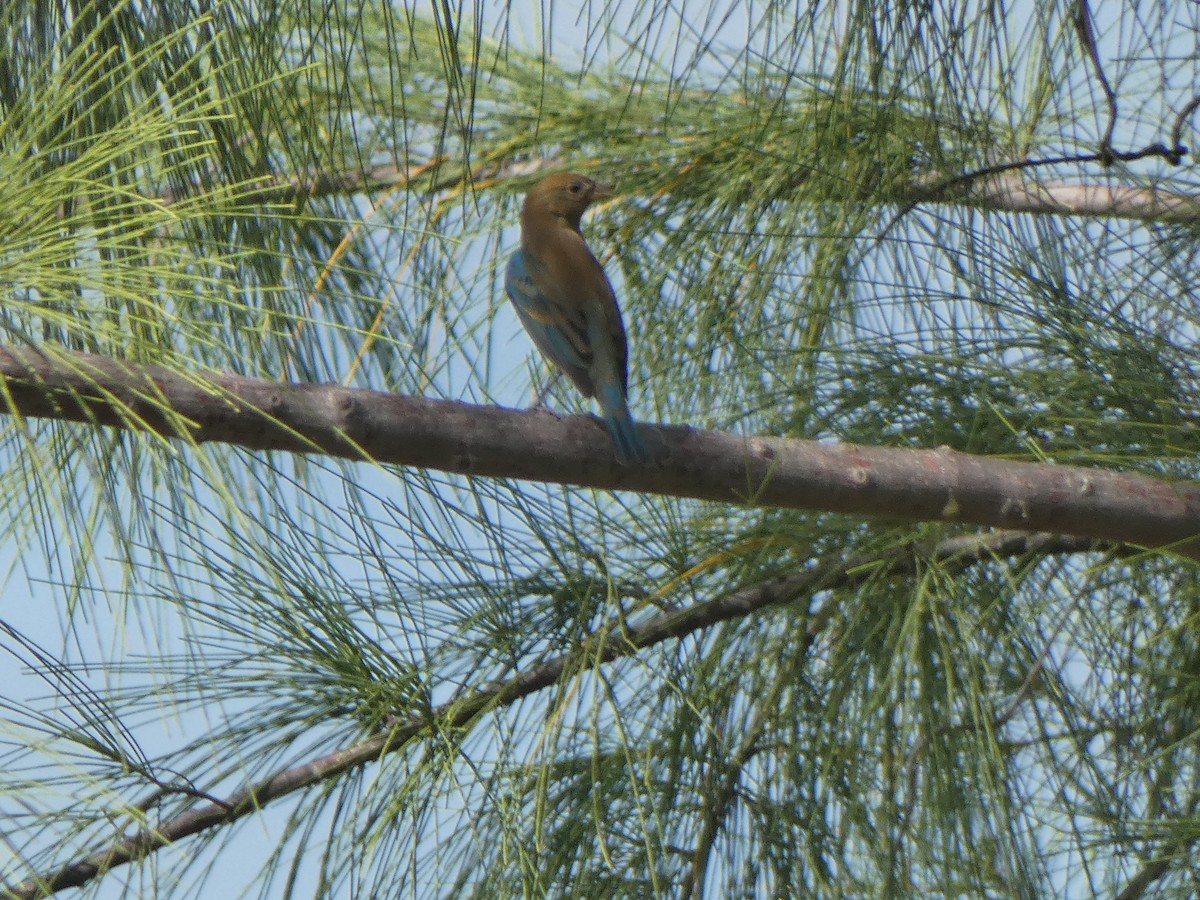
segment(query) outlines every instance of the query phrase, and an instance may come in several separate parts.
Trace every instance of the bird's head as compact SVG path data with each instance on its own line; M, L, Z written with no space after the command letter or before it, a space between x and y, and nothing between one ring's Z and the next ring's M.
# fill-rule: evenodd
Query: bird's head
M526 215L533 211L544 212L564 220L573 229L578 230L583 213L594 201L614 196L613 192L608 188L583 175L572 173L557 173L545 177L531 188L526 197L524 209Z

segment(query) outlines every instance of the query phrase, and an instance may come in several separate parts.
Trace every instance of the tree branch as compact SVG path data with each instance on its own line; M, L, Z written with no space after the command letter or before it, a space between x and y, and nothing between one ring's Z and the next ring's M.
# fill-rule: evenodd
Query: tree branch
M1133 161L1156 155L1178 165L1189 150L1179 143L1185 120L1200 104L1200 95L1177 117L1170 148L1156 143L1136 151L1099 153L1012 161L949 177L932 173L917 176L898 189L900 194L914 196L892 220L893 224L921 203L952 201L990 210L1039 214L1067 214L1152 221L1165 224L1193 224L1200 221L1200 196L1139 186L1112 186L1100 183L1031 182L1010 174L1018 170L1073 163ZM379 193L419 185L423 192L432 193L463 185L467 177L449 160L440 158L408 168L385 164L344 172L315 172L301 178L263 179L258 185L242 187L237 201L249 205L291 204L302 198L359 193ZM476 182L525 177L562 163L555 159L487 163L479 167L469 177ZM182 198L176 193L167 191L156 199L169 204Z
M640 649L824 591L860 585L868 579L909 574L930 558L959 571L981 562L1032 554L1071 554L1107 548L1104 542L1056 535L1000 532L988 535L951 538L932 546L912 544L881 554L866 554L814 564L802 571L777 577L713 600L656 615L647 622L619 633L606 630L595 637L603 645L599 651L588 641L573 651L552 659L505 682L472 691L437 708L390 719L387 732L282 772L231 794L227 799L179 814L155 827L147 826L106 849L11 887L0 886L0 894L23 900L49 896L67 888L82 886L113 868L140 859L182 839L246 817L279 798L330 779L404 748L439 720L442 731L466 728L481 714L508 705L554 684L567 673L574 673L581 657L598 666L632 655ZM805 632L806 647L825 625L833 603L827 603L821 615L811 617Z
M948 449L913 450L699 431L681 426L639 426L655 461L651 465L618 466L604 427L592 416L561 417L544 410L517 411L329 385L281 383L226 374L180 372L160 366L143 366L71 351L0 347L0 386L10 413L145 431L198 444L214 440L250 449L310 453L489 477L505 477L614 490L627 490L762 507L794 508L914 521L937 521L1085 536L1173 551L1200 560L1200 482L1168 482L1145 475L972 456Z
M1146 894L1156 882L1165 876L1182 860L1191 859L1192 846L1196 843L1195 839L1184 839L1166 845L1158 856L1138 871L1124 888L1115 896L1115 900L1136 900Z
M1127 218L1164 224L1200 222L1200 198L1153 188L1057 182L1036 183L1011 174L995 172L985 176L974 173L935 183L931 180L925 185L917 184L913 187L921 196L908 209L922 202L944 202L952 195L957 202L983 209L1020 213L1085 216L1097 218Z

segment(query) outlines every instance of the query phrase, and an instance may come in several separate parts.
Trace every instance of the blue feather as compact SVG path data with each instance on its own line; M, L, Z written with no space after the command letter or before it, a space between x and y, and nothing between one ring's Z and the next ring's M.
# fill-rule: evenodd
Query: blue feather
M640 436L628 410L626 401L617 384L608 383L600 388L597 399L601 406L604 420L613 440L617 461L623 465L633 462L646 463L650 460L649 454Z

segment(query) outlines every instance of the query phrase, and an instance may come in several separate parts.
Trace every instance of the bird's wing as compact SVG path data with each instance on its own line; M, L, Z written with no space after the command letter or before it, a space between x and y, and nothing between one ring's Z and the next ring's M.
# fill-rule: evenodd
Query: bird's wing
M614 353L614 360L621 385L622 395L627 394L628 374L627 370L628 354L627 339L618 302L611 285L601 269L603 284L601 303L605 328Z
M539 286L527 263L524 252L519 249L510 258L505 277L505 289L523 325L538 348L550 361L563 370L584 396L593 396L592 380L589 372L592 361L592 350L588 339L586 315L581 305L563 303Z

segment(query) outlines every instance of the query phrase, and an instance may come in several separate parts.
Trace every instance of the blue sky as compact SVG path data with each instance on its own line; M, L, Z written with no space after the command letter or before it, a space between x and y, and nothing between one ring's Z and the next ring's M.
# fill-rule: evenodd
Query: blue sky
M510 38L531 48L541 46L563 58L586 58L592 66L644 54L664 71L687 70L697 47L709 46L711 55L697 68L698 77L720 77L727 47L731 53L744 47L751 32L760 49L780 36L755 14L754 4L732 4L685 8L686 13L669 6L637 8L633 3L604 19L556 5L549 29L542 14L514 12ZM165 644L180 650L182 634L175 610L165 605L160 613L146 613L153 603L140 603L136 610L120 603L121 566L97 572L99 579L114 588L112 597L88 597L86 609L65 629L63 609L71 592L60 583L65 576L50 567L41 548L9 545L0 546L0 561L9 573L3 599L4 623L44 648L48 657L72 661L153 659ZM288 799L238 827L232 847L201 851L194 870L215 867L193 896L221 898L233 894L232 886L251 883L282 834L292 803ZM495 371L507 373L487 386L497 400L519 407L529 398L532 350L507 306L497 298ZM178 746L185 737L203 733L207 717L219 712L197 710L176 718L138 723L134 733L137 745L150 757ZM0 656L0 677L10 701L34 702L52 693L43 673L32 673L27 667L34 655L10 641L3 644L8 653ZM1121 145L1135 145L1161 135L1162 110L1132 110L1115 137ZM379 497L390 497L398 481L386 471L360 465L354 476ZM126 868L103 879L97 897L126 897L125 878L144 888L136 868ZM1102 56L1120 61L1132 34L1103 28ZM469 368L448 371L447 393L476 397L475 387L464 379ZM99 691L121 677L100 665L80 675ZM72 760L60 760L67 777L57 802L70 806ZM356 570L347 553L345 577L368 583L381 574ZM186 860L195 850L194 841L162 855ZM332 499L342 491L340 478L330 476L324 483ZM1118 4L1097 5L1097 20L1117 14ZM506 251L515 242L515 231L509 229L501 242ZM1014 23L1022 21L1022 5L1010 10ZM393 513L383 503L376 512L382 519ZM1082 130L1081 141L1096 129L1090 125ZM625 55L635 41L639 54ZM1179 47L1180 53L1195 53L1195 47ZM403 648L404 635L391 636ZM60 707L60 715L77 714ZM1114 63L1115 78L1122 66ZM478 265L489 265L481 255Z

